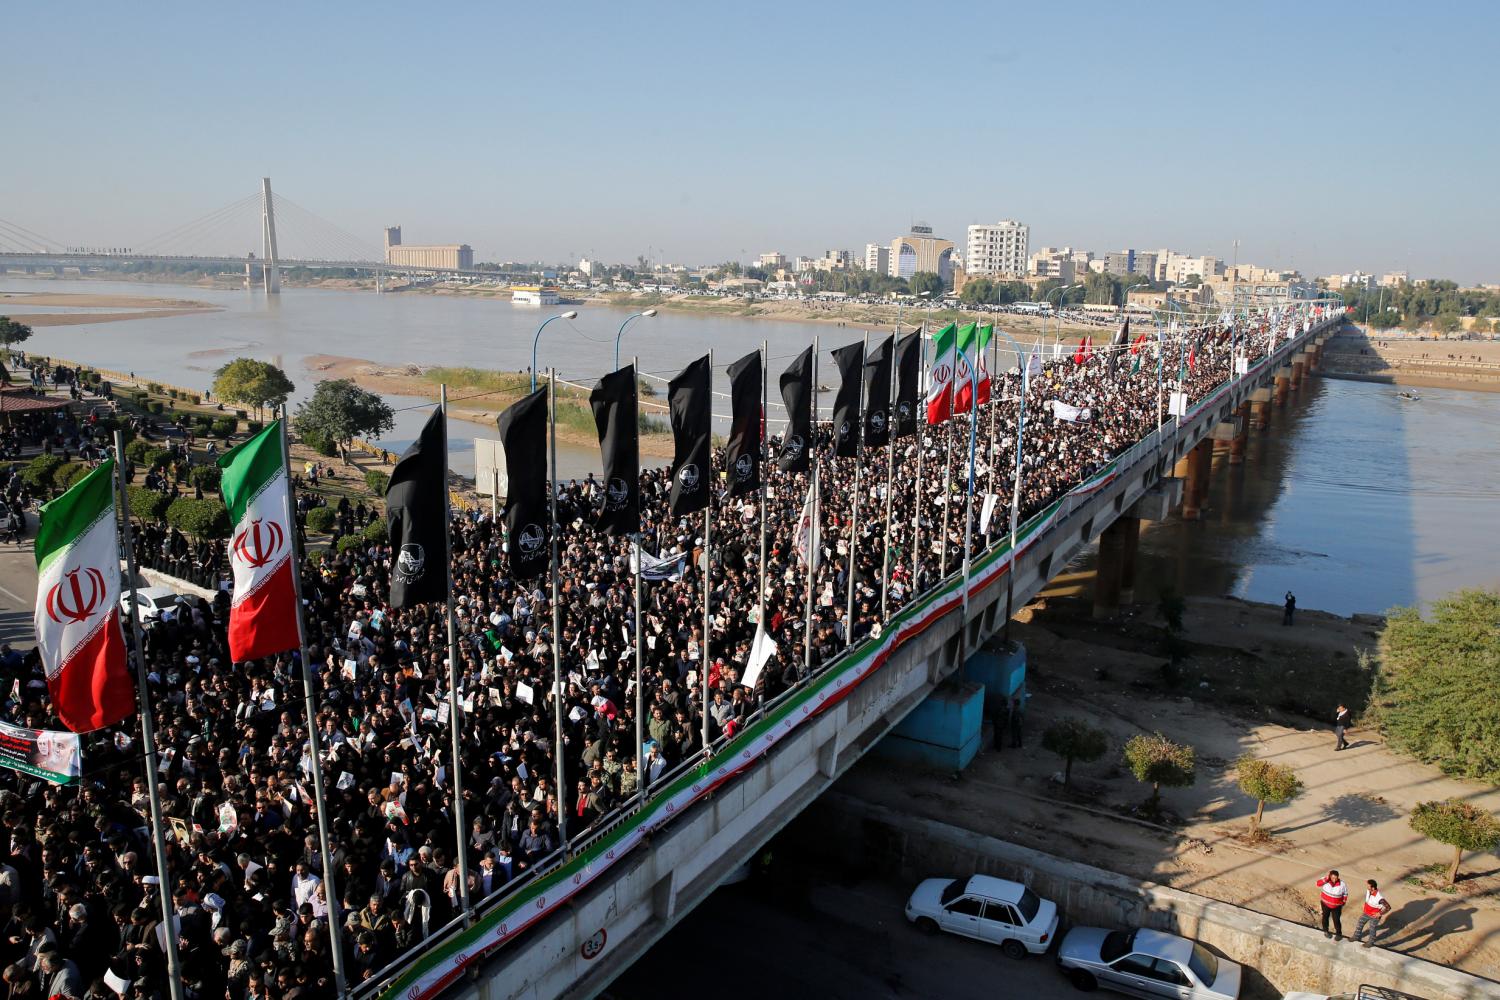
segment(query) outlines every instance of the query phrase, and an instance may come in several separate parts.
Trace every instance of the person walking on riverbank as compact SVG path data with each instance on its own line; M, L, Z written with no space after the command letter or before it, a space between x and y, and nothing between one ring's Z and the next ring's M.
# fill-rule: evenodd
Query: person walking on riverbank
M1348 747L1345 737L1346 731L1350 723L1351 711L1341 702L1337 708L1334 726L1336 740L1335 751L1340 751Z
M1294 594L1289 590L1285 596L1283 626L1292 626L1293 622L1296 605L1296 600Z
M1391 910L1390 904L1380 892L1376 881L1370 878L1367 882L1367 892L1363 905L1362 913L1356 925L1354 940L1361 942L1363 947L1369 948L1374 944L1382 918ZM1362 940L1367 923L1369 927L1368 940Z
M1342 910L1348 899L1348 885L1342 882L1338 870L1330 870L1326 876L1317 880L1316 885L1320 892L1321 928L1326 937L1343 939L1341 919ZM1334 931L1328 930L1331 922Z

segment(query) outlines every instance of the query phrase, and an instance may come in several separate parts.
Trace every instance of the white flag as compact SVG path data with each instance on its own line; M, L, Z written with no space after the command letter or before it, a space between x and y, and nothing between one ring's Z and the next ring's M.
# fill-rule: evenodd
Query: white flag
M1187 412L1188 404L1188 394L1184 392L1174 392L1170 394L1168 411L1170 415L1178 417L1185 417Z
M999 498L996 494L987 494L983 502L980 525L980 534L987 534L989 529L989 525L998 502Z
M748 658L746 670L740 682L747 687L754 688L766 664L777 652L777 645L761 627L757 631Z
M820 546L820 528L816 511L817 471L815 470L806 500L799 521L795 542L795 548L798 556L805 566L811 559L813 572L816 572Z
M639 572L643 580L652 581L678 581L683 574L688 556L685 552L669 558L659 557L632 545L631 566L633 572Z
M1047 401L1046 407L1050 409L1057 420L1068 422L1085 422L1091 420L1091 409L1086 407L1080 408L1056 399Z

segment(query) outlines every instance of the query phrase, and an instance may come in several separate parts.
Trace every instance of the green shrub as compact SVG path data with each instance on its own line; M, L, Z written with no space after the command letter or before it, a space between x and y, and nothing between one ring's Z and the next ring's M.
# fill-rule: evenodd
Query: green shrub
M162 415L165 409L163 402L152 400L146 404L147 411L153 415Z
M147 456L151 451L156 450L156 446L144 439L136 439L127 444L125 450L126 458L138 464L149 464Z
M172 502L166 512L166 520L170 525L187 534L204 539L227 538L231 528L227 511L223 503L217 500L198 500L184 497Z
M207 492L218 492L220 488L222 470L216 465L202 465L193 467L190 474L190 482L195 486Z
M147 449L144 458L144 463L150 468L164 468L171 459L172 455L171 451L164 447L154 446Z
M211 433L213 420L206 416L194 416L191 421L193 429L195 435L201 436L205 436Z
M358 534L341 537L336 544L336 551L341 554L347 552L352 549L361 548L368 544L367 540Z
M1500 843L1500 821L1479 805L1455 798L1447 800L1421 802L1414 809L1409 819L1412 829L1426 837L1453 847L1454 851L1447 873L1446 885L1451 886L1457 881L1459 867L1464 851L1492 852Z
M366 541L378 543L385 543L388 539L387 525L383 519L377 519L366 526L360 534Z
M1159 805L1160 786L1187 787L1195 782L1195 752L1191 746L1177 744L1159 732L1149 734L1136 734L1124 745L1124 760L1138 781L1151 784L1152 792L1149 804L1153 813Z
M147 386L147 392L151 394L161 394L162 390L161 384L154 382L149 382Z
M212 430L215 435L222 439L226 439L237 431L238 427L238 422L236 418L228 417L213 419L212 426Z
M337 443L321 434L315 431L300 432L301 441L307 446L321 455L331 457L337 455Z
M66 491L94 470L84 463L67 463L55 471L53 478L54 488L61 492Z
M167 495L147 488L143 486L129 485L126 490L132 516L143 521L148 520L156 521L162 519L168 507L169 499Z
M265 425L262 421L255 420L247 421L247 431L252 434L257 433L263 430Z
M364 478L367 486L376 496L384 497L389 484L390 476L383 471L371 469L364 472Z
M241 419L247 419L247 411L240 409L234 411L236 418Z
M336 518L336 513L333 508L324 506L312 509L307 515L307 527L310 532L321 534L326 534L331 530Z
M194 405L201 405L202 401L201 395L195 394L189 396L190 402Z
M42 491L50 491L54 484L54 478L57 472L64 464L60 456L43 454L37 456L28 462L22 472L23 481L33 488Z

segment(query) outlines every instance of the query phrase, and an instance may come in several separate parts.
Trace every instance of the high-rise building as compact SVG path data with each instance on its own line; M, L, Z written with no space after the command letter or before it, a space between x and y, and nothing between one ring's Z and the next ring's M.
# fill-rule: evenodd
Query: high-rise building
M890 273L890 246L870 243L865 246L864 269L873 273L886 274Z
M763 269L769 271L773 271L787 267L787 261L785 256L779 252L773 251L768 253L764 253L759 256L758 262L758 266Z
M851 269L854 265L855 257L853 250L826 250L822 257L815 261L815 269L822 271L842 271Z
M977 224L968 226L965 262L965 270L968 275L1006 275L1019 276L1026 273L1028 252L1029 226L1012 220L1003 220L993 225Z
M908 278L919 272L936 273L946 281L951 278L953 262L958 250L953 242L933 236L931 227L923 225L913 225L909 234L893 239L890 249L889 272L892 277Z
M468 244L419 246L402 244L401 226L385 228L385 264L402 267L456 270L473 270L473 250Z

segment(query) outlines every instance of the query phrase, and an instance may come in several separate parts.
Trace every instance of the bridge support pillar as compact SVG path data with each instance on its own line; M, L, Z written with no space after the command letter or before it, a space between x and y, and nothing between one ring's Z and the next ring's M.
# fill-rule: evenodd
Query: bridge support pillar
M1184 459L1184 495L1181 512L1183 520L1196 520L1200 518L1203 502L1209 483L1211 472L1213 442L1209 439L1204 439L1188 452Z
M1249 399L1249 409L1251 422L1256 430L1264 430L1268 427L1271 398L1271 391L1267 388L1258 388L1253 390Z
M1291 386L1292 368L1288 366L1277 370L1275 377L1274 401L1277 407L1285 406L1286 398Z
M1229 457L1232 442L1237 435L1237 427L1235 419L1228 421L1223 421L1215 425L1212 435L1211 456L1216 459Z
M1238 465L1243 464L1249 429L1249 413L1250 403L1244 402L1235 412L1233 422L1235 433L1230 443L1229 460L1229 465Z
M1293 391L1299 390L1305 375L1307 366L1307 356L1305 352L1300 352L1293 356L1291 365L1292 373L1291 387Z

